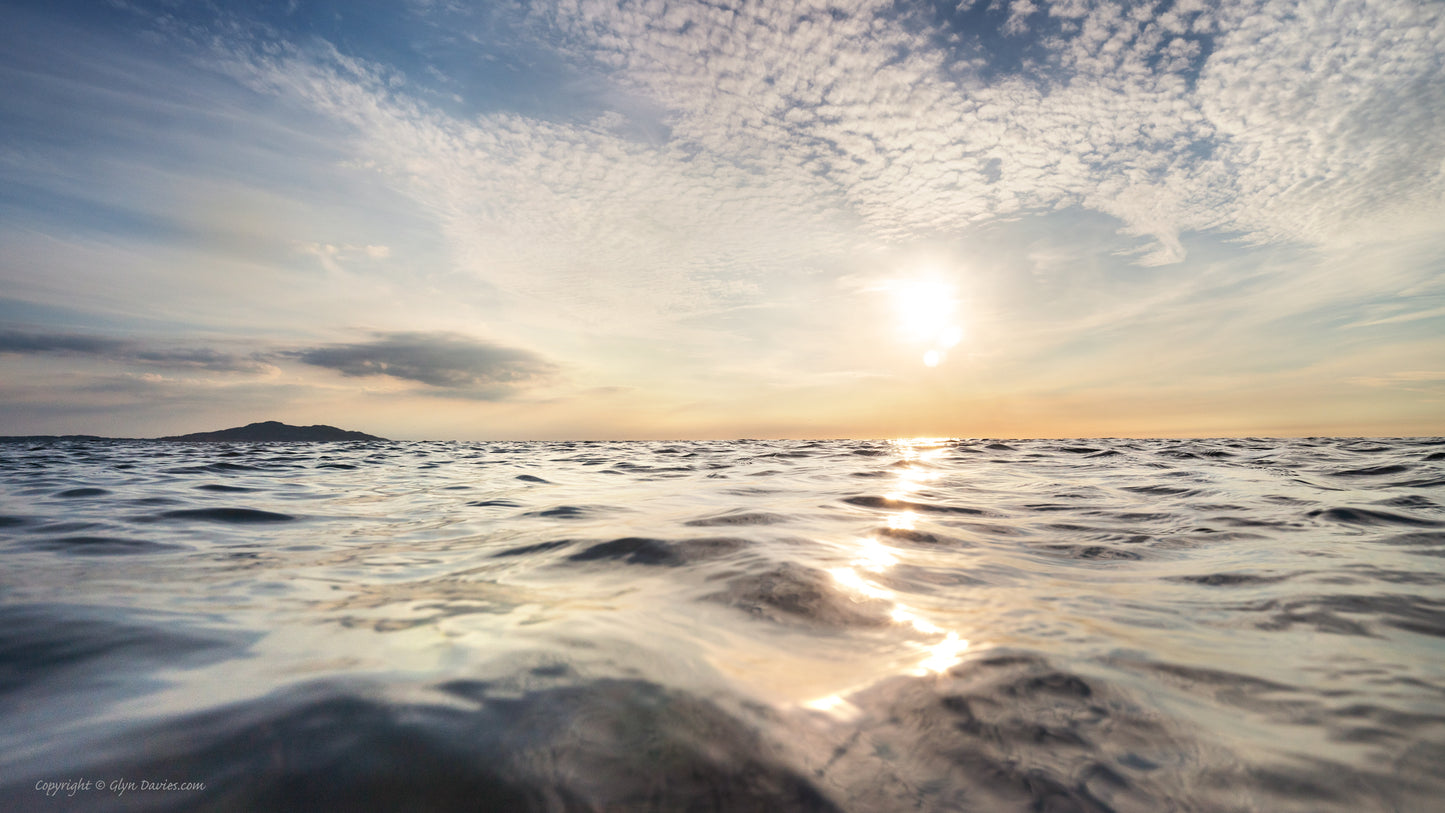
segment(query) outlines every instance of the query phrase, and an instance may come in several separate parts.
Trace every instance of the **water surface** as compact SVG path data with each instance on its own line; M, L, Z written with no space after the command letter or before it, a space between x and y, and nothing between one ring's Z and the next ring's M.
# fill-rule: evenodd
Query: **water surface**
M86 442L0 445L0 809L205 809L1331 811L1431 810L1445 791L1445 440L1302 440L857 441L241 444ZM38 782L102 782L47 797ZM204 789L140 789L138 781L204 784Z

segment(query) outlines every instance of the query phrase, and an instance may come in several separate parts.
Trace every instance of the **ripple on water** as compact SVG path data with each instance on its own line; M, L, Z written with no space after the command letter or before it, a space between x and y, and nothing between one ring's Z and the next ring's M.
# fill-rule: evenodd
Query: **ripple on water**
M1366 467L1327 472L1330 476L1343 477L1371 477L1407 473L1413 470L1410 466L1395 464L1370 467Z
M726 537L669 540L635 537L627 537L596 544L568 557L569 561L590 561L613 560L631 564L679 566L703 560L717 558L748 547L750 543L746 540Z
M771 621L790 623L802 622L833 627L862 626L880 626L892 623L890 615L894 605L880 599L854 597L844 593L834 578L827 572L789 562L770 565L760 571L747 572L727 577L724 590L707 595L708 600L719 602Z
M164 512L155 516L161 520L217 522L232 524L274 523L295 521L297 517L287 514L240 507L216 507L212 508L178 509Z
M123 537L78 535L61 537L44 537L25 540L24 548L31 550L44 551L81 556L95 556L149 554L189 550L189 546Z
M899 511L919 511L933 513L980 515L989 513L981 509L965 506L913 501L884 496L861 495L843 498L843 502L851 505L882 510Z
M1335 507L1308 512L1308 516L1316 517L1350 525L1377 526L1399 525L1436 527L1445 523L1441 521L1397 513L1350 507Z
M682 524L689 526L702 527L748 526L781 524L789 521L788 517L774 513L739 510L688 520Z
M91 497L104 496L111 493L109 490L95 487L81 487L65 490L57 493L55 496L69 499Z

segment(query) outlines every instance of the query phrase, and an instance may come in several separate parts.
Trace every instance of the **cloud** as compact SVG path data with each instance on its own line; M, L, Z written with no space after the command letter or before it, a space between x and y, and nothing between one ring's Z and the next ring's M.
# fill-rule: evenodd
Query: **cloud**
M556 366L532 352L447 333L402 332L380 334L372 341L335 344L295 351L288 354L307 364L334 370L348 377L384 376L421 383L456 395L492 400L501 399L518 390L543 383L554 375Z
M512 312L562 328L582 326L642 335L680 317L750 303L761 279L798 272L821 258L841 256L868 235L854 235L856 222L835 194L819 189L812 175L801 169L786 177L742 165L730 154L702 150L681 139L659 145L630 139L615 126L622 112L578 122L554 121L495 111L472 118L453 117L396 88L391 70L343 55L328 46L263 48L234 43L214 56L218 67L253 89L298 101L354 128L354 161L404 191L441 226L459 270L506 292ZM319 245L310 251L326 263L333 252Z
M1426 390L1445 387L1445 371L1421 371L1417 370L1398 372L1377 376L1357 377L1349 379L1349 383L1371 387L1395 387L1406 389Z
M79 334L41 333L30 333L12 330L2 330L0 334L0 353L20 354L49 353L100 355L114 354L126 347L124 342L109 338Z
M1013 47L994 44L989 30L956 28L933 12L887 2L853 3L847 15L825 2L779 3L739 10L724 4L674 4L660 15L649 0L602 4L564 1L534 5L534 16L563 38L567 50L672 110L672 136L713 155L725 155L777 181L811 177L815 193L840 198L881 238L899 240L965 229L970 223L1080 205L1121 218L1126 233L1155 240L1140 252L1142 265L1182 261L1181 231L1216 231L1260 242L1347 243L1393 236L1430 231L1445 206L1445 129L1439 126L1445 95L1445 11L1437 4L1353 0L1325 5L1279 0L1240 0L1216 5L1187 0L1144 6L1085 0L1009 3L1008 13L971 17L971 26L997 25L1008 38L1034 35ZM1021 54L1018 69L1000 72L1009 47Z
M1120 219L1123 234L1146 240L1133 253L1141 265L1171 265L1186 258L1182 233L1213 232L1259 243L1346 244L1428 233L1445 206L1445 75L1445 11L1409 0L1345 0L1326 9L1286 0L1242 0L1218 5L1186 0L1136 7L1111 2L1016 0L960 23L945 9L874 0L839 6L819 0L749 6L558 0L527 5L514 29L531 32L535 46L662 110L669 137L662 143L625 137L617 110L575 122L493 111L455 118L426 103L395 71L328 46L229 40L212 52L213 64L253 89L294 99L354 129L359 163L394 179L440 221L460 261L502 288L552 304L570 320L581 309L623 325L745 303L750 282L865 248L963 234L981 223L1082 206ZM466 31L465 11L434 5L422 15L461 15L446 26Z
M205 347L178 347L89 334L0 330L0 354L93 357L119 364L181 372L199 370L232 373L262 373L274 371L274 361L291 359L313 366L334 370L348 377L384 376L423 384L449 395L493 401L551 381L559 368L534 352L448 333L426 332L379 333L366 341L238 354ZM158 380L152 373L129 377L138 380Z
M174 369L201 369L218 372L265 372L273 369L262 354L239 355L208 348L182 348L147 346L134 341L88 334L33 332L14 330L0 330L0 353L21 355L46 354L99 357L122 363L149 365Z
M335 275L342 275L344 268L343 263L351 263L363 259L375 261L388 259L391 255L391 247L384 245L339 245L297 241L293 245L296 252L306 255L315 256L326 271Z

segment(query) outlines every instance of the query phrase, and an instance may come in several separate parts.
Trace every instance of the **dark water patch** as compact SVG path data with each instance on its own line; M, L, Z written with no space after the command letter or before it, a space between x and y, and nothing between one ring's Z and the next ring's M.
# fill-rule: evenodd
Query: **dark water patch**
M1091 455L1103 451L1097 447L1077 446L1061 446L1056 450L1072 454L1085 455Z
M1104 517L1128 524L1147 523L1166 523L1179 521L1180 517L1178 513L1147 512L1126 511L1116 512L1102 512L1095 512Z
M573 540L555 540L510 548L494 554L494 558L501 557L510 557L527 556L566 547L573 544Z
M332 462L327 462L318 464L315 468L322 469L356 470L357 466L353 464Z
M1068 504L1052 503L1030 503L1023 506L1026 510L1033 511L1053 512L1056 511L1070 511L1077 510L1077 506Z
M893 606L881 600L848 595L830 574L823 571L785 561L759 573L747 573L730 577L724 590L707 596L708 600L716 601L768 620L780 622L804 622L834 627L861 626L882 626L892 623L889 614Z
M630 564L680 566L698 561L720 557L742 549L750 544L745 540L725 537L688 539L675 541L638 537L626 537L594 545L567 558L571 561L587 561L614 560Z
M1412 470L1409 466L1394 464L1327 472L1328 476L1343 477L1367 477L1407 473Z
M1319 607L1331 613L1342 613L1369 618L1391 627L1434 637L1445 637L1445 600L1439 600L1417 595L1387 594L1370 595L1334 595L1320 597L1312 601L1288 603L1284 605L1285 612L1293 612L1302 607Z
M1137 753L1147 741L1149 757L1169 759L1189 749L1127 698L1080 675L1053 668L1044 659L1023 657L967 662L937 679L898 679L884 683L851 698L866 716L861 736L841 742L821 772L824 780L843 789L848 799L859 800L859 810L934 810L1103 811L1171 809L1152 774L1160 764ZM1182 800L1184 809L1211 809L1192 800ZM892 769L879 771L880 762Z
M1398 508L1415 509L1426 509L1439 508L1440 506L1429 498L1422 495L1415 495L1411 494L1377 501L1371 504Z
M221 493L247 493L259 491L261 489L246 487L221 484L204 484L193 487L199 490Z
M1339 614L1310 601L1300 601L1285 604L1267 618L1255 622L1254 626L1259 629L1274 632L1288 631L1297 626L1302 626L1319 632L1339 635L1365 637L1376 637L1367 625Z
M152 497L137 498L127 501L136 505L170 505L183 504L189 501L176 498L160 496L150 496Z
M1424 456L1421 460L1428 462L1445 461L1445 452L1433 452Z
M295 521L297 517L287 514L254 509L234 507L216 507L218 508L181 509L164 512L157 517L163 520L189 520L235 524L274 523Z
M1372 540L1383 544L1403 546L1445 546L1445 532L1439 531L1426 531L1424 532L1413 532L1397 534Z
M147 744L140 752L116 742L103 759L74 766L91 775L139 777L181 776L207 784L204 792L147 794L143 805L163 809L390 811L394 810L569 811L755 811L776 810L827 813L838 810L807 776L789 767L779 748L758 734L758 726L701 697L639 680L601 680L508 696L492 694L485 682L452 681L442 687L457 703L432 705L383 703L327 686L310 687L134 731L126 739ZM1 790L0 801L33 802L35 777L26 776Z
M1347 571L1355 575L1345 583L1374 582L1382 582L1394 584L1406 584L1426 586L1434 586L1445 585L1445 572L1427 572L1386 569L1368 565L1346 565Z
M524 513L523 516L554 519L578 519L586 517L589 513L585 508L564 505L542 510Z
M6 528L15 527L27 524L29 520L23 517L4 515L0 515L0 528Z
M1445 487L1445 476L1433 476L1421 478L1397 481L1381 484L1386 487L1399 488L1438 488Z
M1185 664L1126 657L1111 657L1105 661L1131 672L1148 672L1164 678L1167 684L1193 690L1201 690L1213 696L1228 693L1225 697L1240 697L1270 694L1285 694L1293 690L1291 686L1274 681L1240 673Z
M86 683L112 683L121 681L125 672L141 671L163 665L178 666L197 663L199 655L219 656L218 650L233 645L236 641L201 632L177 617L154 618L160 623L143 623L150 618L133 617L120 608L65 604L18 604L0 606L0 706L4 706L7 694L29 687L42 687L61 678Z
M985 511L971 507L893 499L887 497L863 495L844 498L843 502L857 506L882 510L900 511L907 510L936 513L979 515L986 515Z
M467 502L466 505L472 507L521 507L520 503L514 501L501 499L494 499L492 500L480 500Z
M1092 459L1106 458L1119 456L1122 454L1115 450L1104 450L1091 454L1087 455L1087 458Z
M1217 573L1176 577L1174 581L1179 581L1209 586L1250 586L1277 583L1291 578L1295 574L1279 575L1267 575L1233 572Z
M1146 485L1144 486L1124 486L1121 490L1153 496L1193 496L1200 493L1198 489L1194 489L1165 485Z
M1444 522L1397 513L1350 507L1337 507L1326 509L1322 509L1309 512L1307 516L1330 520L1335 522L1361 526L1378 526L1401 525L1433 527L1445 524Z
M750 526L758 526L778 524L789 522L788 518L783 515L765 512L740 510L700 518L683 522L685 526L704 527Z
M889 528L881 528L876 532L878 536L891 540L907 542L918 545L955 547L969 546L969 543L957 537L936 533L911 529Z
M1016 447L1000 442L988 443L984 448L989 450L1002 451L1015 451Z
M78 535L56 538L41 538L27 541L24 547L28 549L84 556L94 556L162 553L175 551L190 550L187 546L120 537Z
M177 474L191 474L221 472L230 472L245 471L252 472L265 470L261 467L250 465L224 462L182 467L166 470L166 473Z
M516 479L520 481L545 484L550 484L550 481L549 481L537 476L528 474L516 475Z
M1375 444L1341 444L1341 450L1356 453L1381 453L1394 451L1396 450L1388 446L1383 446Z
M1312 501L1285 495L1268 494L1261 497L1260 499L1265 502L1276 505L1295 506L1302 506L1314 504Z
M73 521L51 522L26 528L24 532L30 534L57 534L72 533L106 527L106 523L96 521L77 520Z
M1098 545L1088 546L1069 544L1050 544L1041 546L1043 550L1052 551L1067 558L1083 560L1139 560L1143 558L1138 552Z
M113 493L105 488L91 487L80 487L59 492L54 496L65 498L79 498L104 496Z

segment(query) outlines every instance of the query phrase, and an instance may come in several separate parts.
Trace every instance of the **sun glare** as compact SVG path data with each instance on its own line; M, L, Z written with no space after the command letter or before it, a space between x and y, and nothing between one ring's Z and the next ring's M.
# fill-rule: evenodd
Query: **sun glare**
M921 357L926 367L937 367L946 359L946 351L958 345L963 339L964 331L957 314L958 300L955 287L946 281L932 277L896 281L892 287L902 333L910 343L926 345L927 349Z

